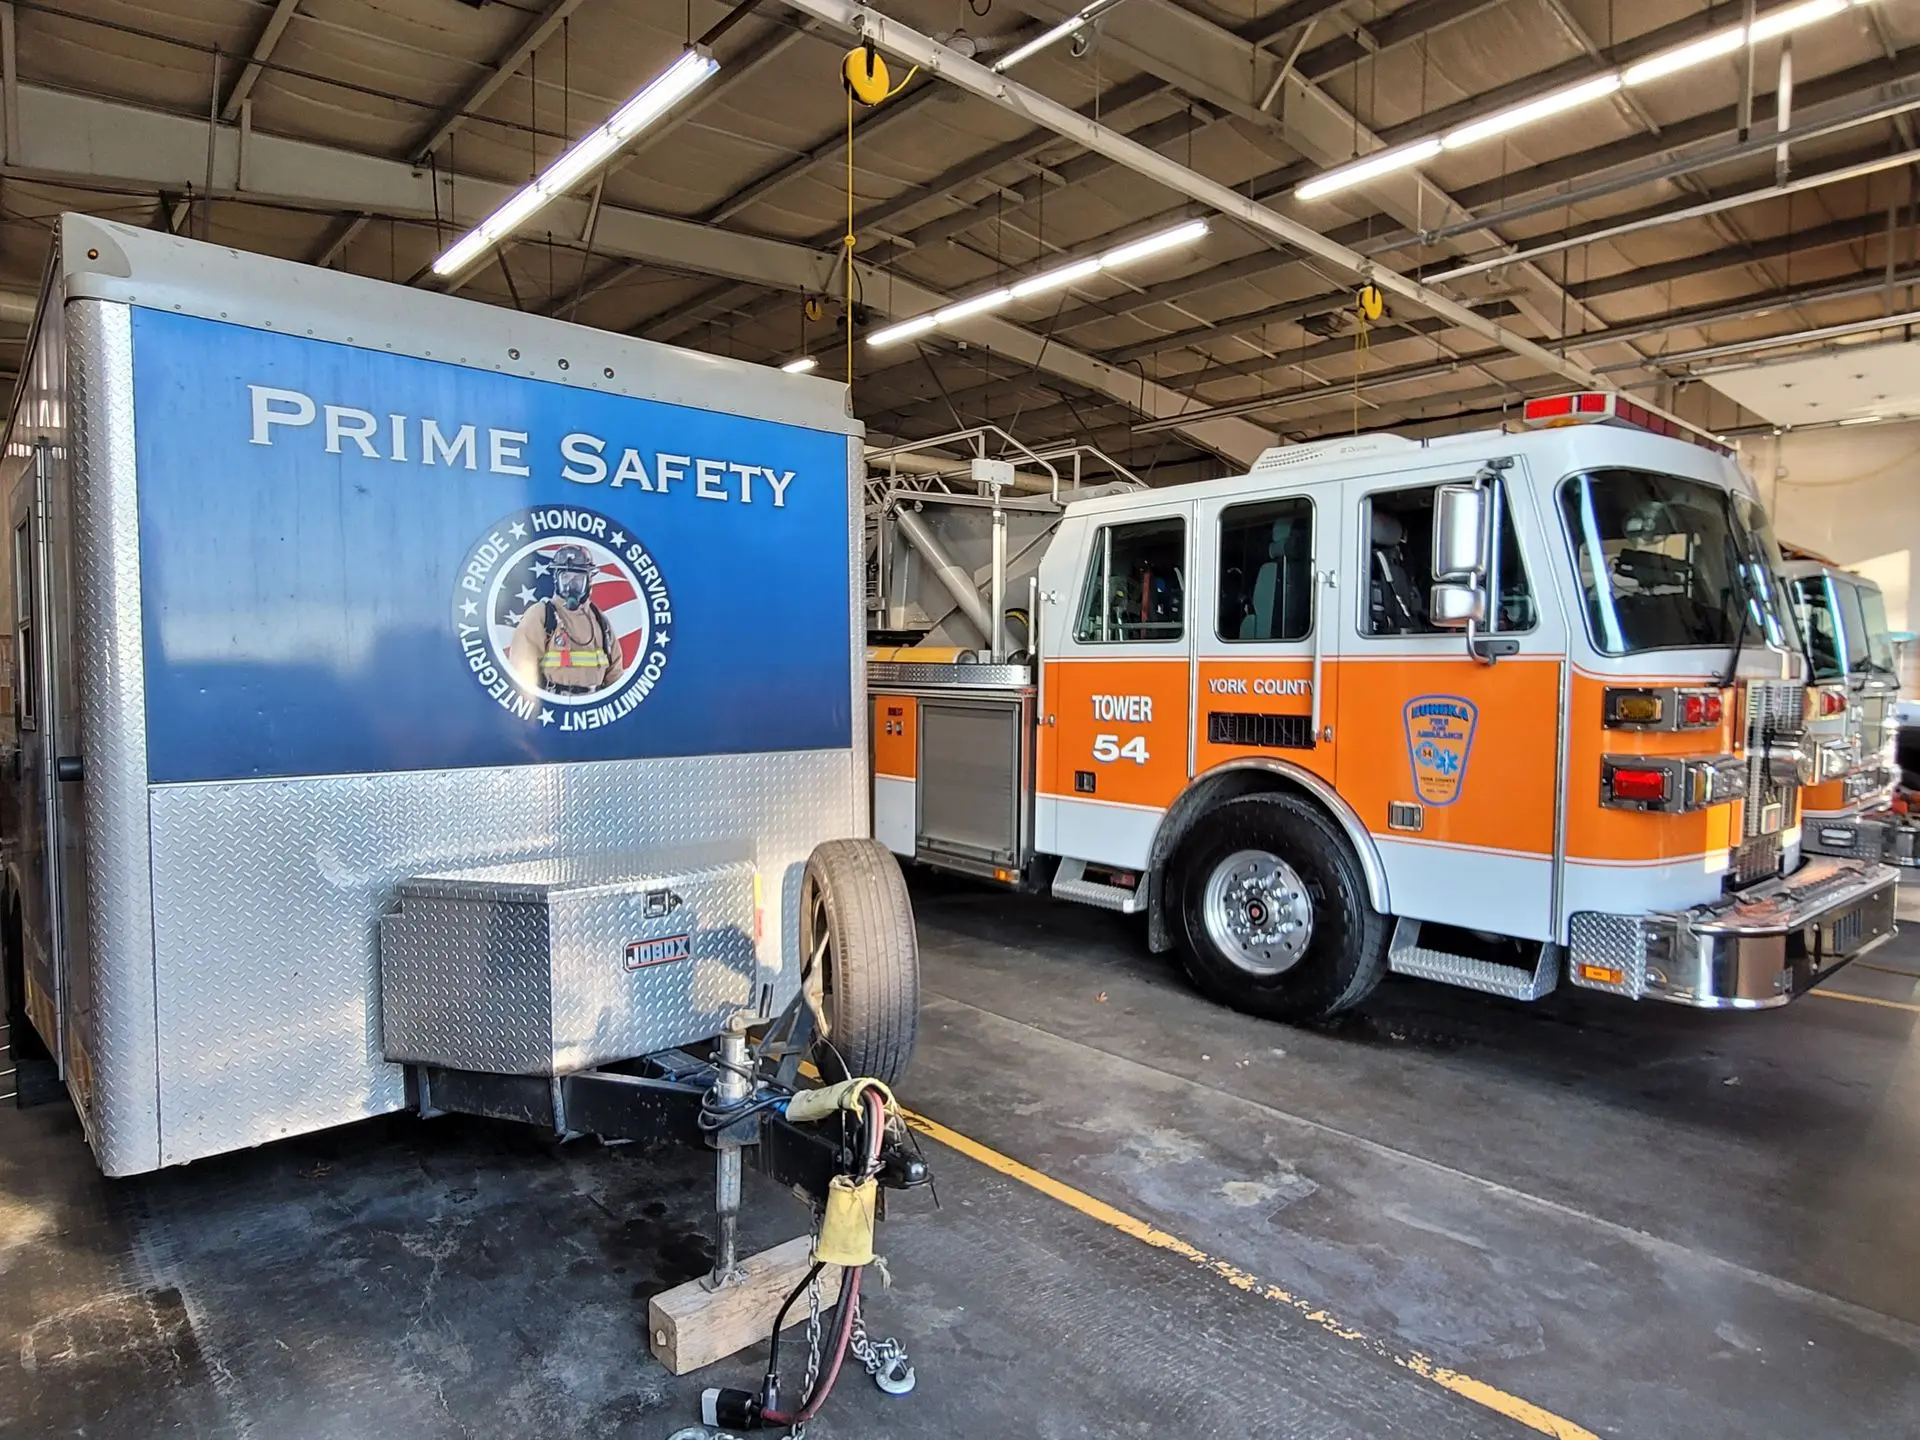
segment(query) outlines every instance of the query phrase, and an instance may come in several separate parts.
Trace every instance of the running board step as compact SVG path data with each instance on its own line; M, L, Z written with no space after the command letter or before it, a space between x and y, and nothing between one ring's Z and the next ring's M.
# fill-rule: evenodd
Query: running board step
M1056 898L1124 914L1143 913L1147 905L1146 887L1144 883L1134 887L1125 887L1087 878L1085 861L1064 858L1059 865L1051 889L1052 895Z
M1523 1001L1535 1001L1552 992L1558 984L1564 948L1552 943L1542 943L1534 971L1421 946L1419 920L1397 919L1388 954L1389 968L1393 973L1417 977Z

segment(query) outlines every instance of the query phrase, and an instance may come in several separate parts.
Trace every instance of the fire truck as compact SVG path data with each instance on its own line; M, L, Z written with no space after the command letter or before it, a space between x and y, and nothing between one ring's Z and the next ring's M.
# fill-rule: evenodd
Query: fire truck
M1781 1006L1892 936L1897 871L1861 857L1802 857L1803 794L1845 768L1847 748L1811 688L1778 548L1751 485L1728 449L1614 393L1590 392L1528 401L1524 427L1423 440L1378 433L1265 451L1246 474L1152 489L1131 480L1077 487L1062 460L974 431L923 443L980 452L942 474L924 453L870 456L869 636L902 648L869 652L874 835L894 853L922 864L1144 917L1151 949L1177 952L1194 984L1217 1000L1270 1018L1320 1018L1358 1005L1388 972L1530 1001L1568 985L1707 1009Z
M1899 689L1899 677L1882 593L1875 583L1810 552L1789 550L1784 575L1805 642L1811 678L1820 691L1819 708L1843 712L1846 736L1857 757L1852 769L1808 789L1803 798L1805 850L1812 853L1883 861L1906 867L1920 863L1920 827L1910 815L1893 807L1901 776L1896 755L1895 707Z

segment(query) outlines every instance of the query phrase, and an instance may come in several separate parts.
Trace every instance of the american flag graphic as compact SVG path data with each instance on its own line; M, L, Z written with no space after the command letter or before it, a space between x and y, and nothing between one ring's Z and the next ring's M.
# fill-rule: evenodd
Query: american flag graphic
M597 567L591 583L590 598L605 615L622 652L624 668L630 671L648 636L648 613L633 573L617 555L590 538L562 535L544 541L497 574L493 590L492 637L496 652L504 657L524 612L555 597L552 554L566 544L585 548Z

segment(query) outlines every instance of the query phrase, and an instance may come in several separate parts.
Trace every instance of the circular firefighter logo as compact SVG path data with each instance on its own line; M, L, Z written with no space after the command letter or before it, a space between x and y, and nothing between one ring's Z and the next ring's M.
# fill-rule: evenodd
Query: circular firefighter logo
M632 713L660 682L670 652L672 609L665 578L644 545L609 516L575 507L553 506L520 511L503 518L471 548L456 584L452 620L466 665L484 691L505 709L529 721L570 731L600 728Z

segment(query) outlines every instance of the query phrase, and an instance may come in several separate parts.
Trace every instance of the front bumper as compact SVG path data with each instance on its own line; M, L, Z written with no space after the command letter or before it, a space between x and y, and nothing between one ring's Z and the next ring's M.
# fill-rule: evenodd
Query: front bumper
M1803 816L1803 848L1809 853L1908 867L1920 865L1920 826L1915 817L1886 810L1828 818L1812 815Z
M1759 1009L1783 1005L1894 935L1898 871L1888 866L1821 857L1804 863L1794 874L1686 911L1639 916L1581 912L1571 916L1569 975L1574 984L1637 998L1658 999L1700 1008Z

